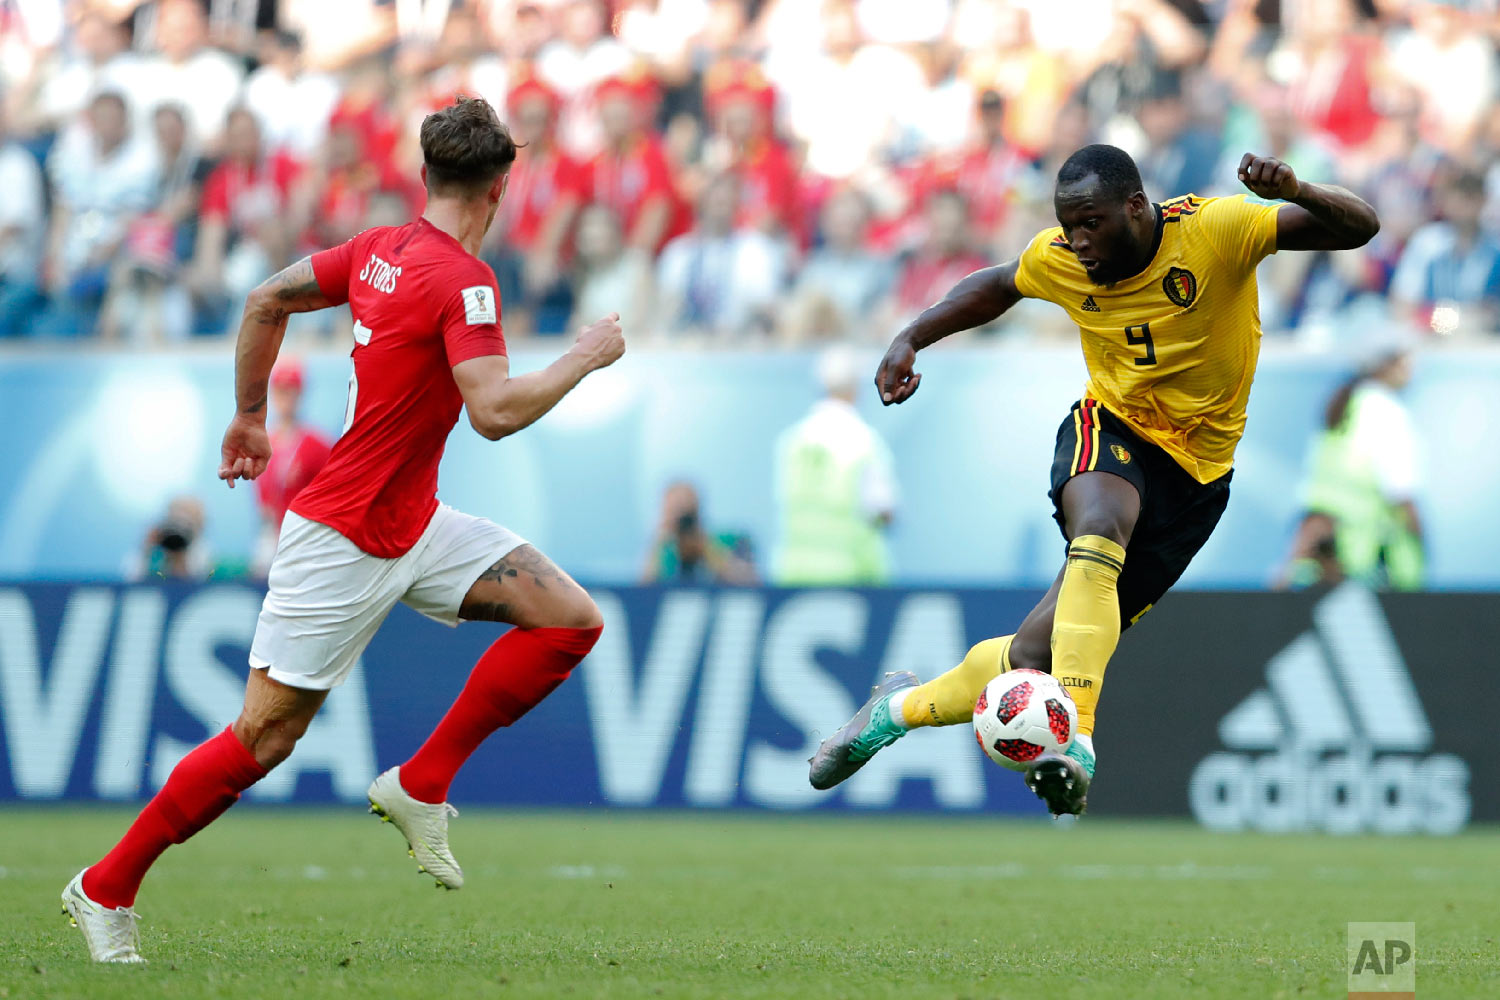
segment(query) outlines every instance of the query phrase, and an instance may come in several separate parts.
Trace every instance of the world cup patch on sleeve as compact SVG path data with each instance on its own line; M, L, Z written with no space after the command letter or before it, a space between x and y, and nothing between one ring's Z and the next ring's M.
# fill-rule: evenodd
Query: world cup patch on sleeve
M473 286L461 290L467 324L472 325L497 323L498 319L496 304L497 296L493 286Z

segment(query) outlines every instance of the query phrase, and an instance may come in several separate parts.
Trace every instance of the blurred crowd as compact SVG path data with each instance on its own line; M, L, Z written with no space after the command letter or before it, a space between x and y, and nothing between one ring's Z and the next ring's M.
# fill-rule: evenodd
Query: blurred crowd
M1285 158L1305 178L1344 183L1374 202L1384 223L1378 239L1357 253L1274 257L1264 266L1262 316L1268 332L1320 344L1388 315L1433 337L1490 337L1500 323L1500 107L1495 100L1500 16L1491 0L441 0L20 0L0 6L0 337L99 337L153 343L226 332L246 291L275 268L373 225L402 223L422 209L416 127L423 115L463 92L489 98L525 144L485 253L499 275L508 335L559 334L579 319L618 310L636 338L787 345L837 339L877 342L970 270L1013 255L1051 219L1051 179L1061 159L1087 141L1111 141L1137 156L1151 197L1233 193L1237 159L1248 149ZM1060 311L1026 307L996 326L995 336L1042 338L1071 333ZM339 334L339 319L323 316L297 335Z

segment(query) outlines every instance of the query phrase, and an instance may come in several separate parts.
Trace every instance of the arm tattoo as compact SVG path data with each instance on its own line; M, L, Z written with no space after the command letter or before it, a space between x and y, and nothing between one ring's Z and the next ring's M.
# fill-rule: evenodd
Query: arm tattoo
M257 319L270 323L279 323L290 314L322 307L327 304L316 279L309 257L305 257L271 277L256 290L263 295L258 298Z
M265 408L267 400L267 396L263 393L258 400L241 408L241 414L252 414L260 412Z

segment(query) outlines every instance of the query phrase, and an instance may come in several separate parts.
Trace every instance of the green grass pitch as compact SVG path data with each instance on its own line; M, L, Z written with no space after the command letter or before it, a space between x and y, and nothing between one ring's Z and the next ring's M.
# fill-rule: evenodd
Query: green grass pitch
M60 914L58 895L67 878L107 847L130 816L123 809L4 809L0 814L1 997L241 998L402 997L1117 998L1320 998L1345 996L1346 921L1391 920L1417 923L1418 997L1500 997L1494 940L1500 928L1500 832L1489 828L1452 839L1215 835L1184 824L1087 820L1072 829L989 819L650 814L467 812L453 824L453 843L469 882L460 893L443 893L417 871L393 829L360 812L241 808L158 864L138 901L148 968L92 967L80 937Z

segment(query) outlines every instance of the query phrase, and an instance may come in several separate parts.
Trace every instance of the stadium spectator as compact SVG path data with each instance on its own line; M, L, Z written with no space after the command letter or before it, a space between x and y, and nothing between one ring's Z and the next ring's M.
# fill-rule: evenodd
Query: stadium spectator
M990 44L970 48L962 72L978 92L995 91L1003 100L1003 129L1007 141L1029 156L1046 147L1052 124L1067 97L1069 82L1066 63L1061 53L1038 46L1033 32L1031 11L1019 4L994 5L969 4L956 17L955 33L962 37L988 37ZM1079 22L1099 23L1082 17Z
M1483 176L1461 169L1440 186L1438 204L1441 218L1416 230L1403 251L1391 283L1391 302L1403 320L1444 334L1494 332L1500 317L1500 240L1480 226L1485 197Z
M661 250L667 240L687 230L691 214L680 196L661 141L648 127L654 87L647 80L615 77L602 82L596 95L604 147L588 164L584 172L584 190L588 199L606 205L623 220L629 245L655 254Z
M708 0L704 4L702 27L689 40L689 49L683 54L688 61L689 75L684 79L680 73L668 79L680 84L665 96L662 121L670 121L675 114L701 119L706 109L706 84L724 65L742 65L749 61L758 61L764 66L771 58L767 51L772 47L762 40L763 33L750 18L749 6L741 0ZM697 3L701 0L667 0L667 3ZM760 9L762 18L767 18L768 5Z
M1051 180L1062 157L1091 140L1115 141L1139 152L1149 195L1226 193L1244 148L1269 149L1307 175L1351 186L1381 211L1382 233L1358 255L1269 260L1261 280L1265 326L1314 343L1337 342L1339 329L1385 307L1386 288L1411 234L1435 215L1435 181L1457 162L1500 179L1494 16L1459 0L1303 0L1297 4L1185 0L949 0L915 5L886 0L618 0L481 3L291 0L247 6L242 0L81 3L48 15L45 1L20 5L0 22L6 55L0 65L14 132L38 157L89 132L84 103L106 90L123 96L144 139L160 103L181 103L189 126L185 149L217 157L224 110L236 102L258 114L265 155L286 155L306 166L283 219L295 254L338 240L375 218L409 215L419 206L414 155L400 124L458 90L503 97L538 75L560 91L550 146L582 159L579 201L554 213L562 218L597 200L623 218L627 244L653 257L685 230L706 180L729 170L742 181L737 225L761 228L806 254L822 204L852 180L873 204L867 250L907 254L922 245L931 194L951 188L967 198L975 249L1012 248L1052 222ZM514 333L556 328L568 311L572 222L554 252L521 252L510 268L497 259ZM845 323L825 301L784 328L831 332ZM204 325L207 286L244 286L248 276L207 277L196 265L190 275ZM91 297L41 318L40 330L78 328ZM1021 336L1045 336L1051 313L1006 324ZM516 213L524 200L520 172L501 211ZM192 221L178 227L177 256L186 256ZM1218 155L1199 155L1213 136ZM259 64L240 88L243 66Z
M680 479L669 484L664 492L659 522L642 573L641 582L649 584L710 583L746 585L758 582L749 541L742 535L730 532L710 532L704 527L698 490L689 482Z
M1180 81L1170 76L1162 76L1156 89L1141 102L1136 118L1147 143L1147 152L1136 158L1146 190L1159 199L1190 193L1204 193L1216 184L1215 168L1219 159L1219 144L1217 136L1194 121L1193 112L1182 91ZM1325 176L1314 174L1304 174L1300 176Z
M7 96L16 131L24 135L50 134L61 130L79 117L96 94L109 90L135 97L141 84L141 64L137 55L129 50L129 31L104 10L87 7L80 13L72 34L71 44L49 54L37 63L25 84Z
M188 335L192 323L191 304L186 289L177 283L180 257L191 244L204 168L188 132L184 112L178 104L159 104L152 117L155 161L154 189L148 209L130 222L116 262L111 268L109 285L98 332L105 339L125 338L137 342L179 341Z
M785 247L757 230L734 228L735 217L740 204L739 181L734 174L722 174L709 181L700 197L698 217L693 231L670 242L662 252L657 268L658 328L665 334L695 333L722 336L763 333L773 328L773 310L783 285L787 264Z
M710 172L732 171L740 180L740 203L736 216L736 226L757 228L773 236L783 236L800 245L806 243L806 227L799 179L790 153L772 130L776 94L753 63L738 61L722 64L705 77L705 99L714 130L702 159Z
M894 158L902 162L933 154L940 155L958 152L972 139L976 89L961 72L963 49L949 40L930 40L915 48L913 53L922 69L925 86L900 108L901 115L896 122L899 133L893 150ZM903 5L912 8L935 8L939 5Z
M899 494L893 457L884 441L859 415L853 403L867 383L869 363L847 348L835 347L825 352L818 362L818 376L826 394L806 416L779 436L775 451L775 493L778 510L778 540L773 561L773 580L781 586L879 586L890 582L891 568L885 533L895 515Z
M496 271L501 299L506 305L508 322L518 329L532 328L541 333L561 333L572 311L572 294L566 280L574 226L586 192L585 165L558 147L555 128L562 97L555 90L535 77L520 79L509 95L509 125L521 150L512 169L497 220L486 240L486 258Z
M1293 107L1304 125L1333 138L1342 148L1358 148L1372 137L1379 124L1379 113L1375 105L1375 80L1379 74L1382 51L1379 38L1360 19L1353 0L1307 0L1287 8L1287 29L1278 52L1273 53L1269 64L1277 66L1290 84Z
M266 276L284 265L290 256L292 235L285 221L300 167L287 153L268 152L257 116L245 106L230 111L225 128L224 156L203 184L200 223L188 285L204 310L216 318L209 326L222 329L229 305L239 301Z
M1399 338L1374 336L1366 352L1368 360L1361 370L1335 392L1327 407L1323 429L1310 455L1308 478L1303 490L1305 511L1280 585L1303 586L1352 578L1374 587L1410 590L1421 588L1425 563L1421 521L1415 501L1421 482L1418 436L1410 414L1398 396L1412 377L1413 358Z
M40 303L37 268L45 236L45 194L41 170L34 156L11 137L5 124L4 113L0 109L0 190L5 194L0 200L0 339L15 337L27 332L30 317Z
M496 55L484 31L482 20L473 8L456 6L448 12L433 59L436 64L423 81L427 110L436 110L451 102L455 93L483 97L498 109L506 106L507 92L512 88L511 71L503 59Z
M369 117L336 114L327 133L321 154L301 173L291 201L294 226L300 231L298 252L305 252L309 247L334 245L350 238L363 229L371 197L389 185L401 186L388 167L389 162L379 151L380 134L371 130Z
M1016 188L1031 161L1005 138L1005 101L996 91L988 90L981 94L972 111L977 123L977 139L960 149L927 157L913 172L908 181L911 210L903 225L904 232L920 236L923 211L929 198L936 192L950 190L959 192L967 200L971 222L976 232L990 236L1000 231L1017 196Z
M738 2L726 3L709 0L627 0L618 6L614 23L616 36L626 48L649 65L652 73L663 85L663 120L670 120L678 114L698 115L702 107L702 89L700 72L704 63L712 64L712 59L703 60L695 50L725 34L739 42L747 28L744 5ZM727 17L731 22L726 33L721 25Z
M314 71L343 72L369 58L392 53L397 34L394 4L381 0L340 0L336 4L324 0L278 0L278 25L296 33L303 40L305 64Z
M488 34L497 52L508 65L527 66L534 64L540 53L552 39L552 23L548 12L540 3L524 1L516 3L494 3L481 6L481 11L487 9Z
M258 505L262 526L251 567L252 575L263 579L274 555L283 519L292 501L301 490L310 483L328 459L332 444L323 434L301 422L300 408L304 386L304 368L296 359L283 359L273 370L269 384L269 399L272 419L270 430L272 454L264 472L255 482Z
M267 150L306 162L317 154L329 120L339 101L341 85L332 75L306 68L301 37L287 30L263 33L258 52L260 65L247 78L243 93L243 106L251 112L262 129Z
M151 206L158 174L150 146L133 138L125 100L118 92L106 91L90 101L84 129L67 133L53 148L46 167L54 192L53 210L42 274L44 288L52 302L42 328L48 333L74 336L93 332L107 286L111 266L133 222Z
M798 270L783 322L787 338L793 342L819 336L840 336L864 339L874 334L872 320L876 309L894 282L896 269L892 260L867 248L866 239L871 214L867 198L858 190L849 186L832 194L825 202L821 214L821 245L812 251Z
M970 273L988 265L988 258L973 250L967 204L962 195L952 191L939 191L930 197L924 214L927 232L923 244L903 263L896 284L893 304L895 316L908 319L942 297L946 290ZM899 326L899 319L886 326Z
M1425 123L1431 135L1446 149L1457 152L1469 144L1497 96L1497 66L1494 42L1483 34L1474 6L1460 0L1418 0L1410 5L1411 24L1398 29L1389 41L1387 65L1393 74L1421 94Z
M622 329L641 332L643 340L650 336L649 325L653 280L651 259L645 252L625 245L619 220L610 209L601 205L591 205L583 210L578 219L576 243L574 311L569 327L578 328L590 321L588 317L617 312Z
M821 27L823 39L822 50L811 55L791 50L778 59L768 58L764 71L786 98L786 121L793 135L806 146L806 166L812 174L837 180L850 178L881 162L887 144L896 136L895 123L909 102L926 89L922 68L904 52L892 46L865 44L853 4L835 1L824 6Z
M244 77L243 66L227 54L209 46L207 17L203 6L196 0L159 0L156 9L155 33L159 52L142 60L140 79L132 93L140 113L148 113L163 101L178 101L185 109L189 132L206 151L217 152L226 114L238 95Z
M560 133L563 146L576 155L590 156L610 141L608 123L599 121L594 102L605 100L606 93L600 86L607 80L621 76L631 69L634 61L629 51L607 32L608 8L601 0L564 0L558 13L559 35L542 47L536 58L536 74L565 98Z

